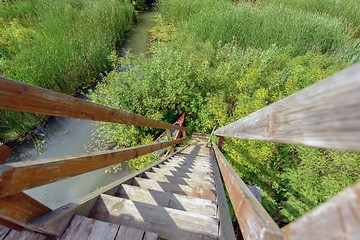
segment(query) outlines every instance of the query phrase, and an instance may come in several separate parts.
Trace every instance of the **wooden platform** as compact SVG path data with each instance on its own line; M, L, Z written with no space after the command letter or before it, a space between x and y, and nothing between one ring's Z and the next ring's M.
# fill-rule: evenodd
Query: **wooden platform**
M136 240L169 239L173 240L192 239L235 239L227 206L218 168L211 148L205 146L207 139L200 137L194 137L191 145L176 154L167 160L161 161L115 186L113 191L107 191L95 197L91 204L83 204L84 209L91 207L86 211L73 210L67 206L54 211L33 224L34 228L44 229L44 225L38 222L53 222L49 229L59 232L57 238L61 240L70 239L110 239L114 240L127 239ZM16 239L43 239L47 236L39 233L19 232ZM0 239L15 239L9 238L13 231L9 231ZM25 238L26 234L33 234L34 238ZM79 209L76 205L73 209ZM71 217L65 218L68 214Z

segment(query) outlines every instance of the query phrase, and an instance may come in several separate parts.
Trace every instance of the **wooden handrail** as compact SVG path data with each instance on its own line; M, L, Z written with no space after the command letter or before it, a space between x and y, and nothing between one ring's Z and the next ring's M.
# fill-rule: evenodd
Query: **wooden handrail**
M81 174L99 169L129 160L179 143L185 142L188 138L180 138L180 139L164 142L127 148L123 149L89 154L61 159L49 160L36 160L0 165L0 197L3 197L16 194L25 190Z
M337 74L292 95L270 105L239 120L217 130L215 134L219 136L270 141L284 143L296 144L360 152L360 64L357 64Z
M280 229L262 206L256 199L242 180L226 160L224 156L219 149L216 144L213 143L213 147L219 168L222 176L238 221L244 240L269 239L274 240L279 239L283 239L283 235Z
M315 239L360 239L360 203L359 199L360 193L360 181L343 191L333 198L317 207L308 213L291 223L282 228L286 240Z
M186 131L185 127L175 125L165 122L151 119L138 115L129 113L119 110L102 106L88 101L63 94L42 88L8 79L0 76L0 109L12 110L16 111L43 114L53 116L58 116L108 122L148 127L166 129L182 130Z

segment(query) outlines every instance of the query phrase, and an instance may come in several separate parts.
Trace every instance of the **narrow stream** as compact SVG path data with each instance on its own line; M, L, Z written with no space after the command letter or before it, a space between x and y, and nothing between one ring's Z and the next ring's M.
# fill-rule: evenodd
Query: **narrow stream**
M39 135L31 139L25 141L14 148L11 156L7 162L14 162L38 159L52 159L67 156L74 156L86 153L86 146L92 142L92 136L97 128L95 122L91 121L67 118L56 117L52 117L48 123L40 130L37 131ZM105 169L101 169L74 177L25 191L26 193L52 209L58 208L63 205L112 182L129 174L129 170L125 164L122 170L114 174L105 173ZM148 47L148 40L146 31L156 24L151 20L156 12L149 11L138 15L138 23L130 34L124 45L123 52L129 51L135 54L145 53Z

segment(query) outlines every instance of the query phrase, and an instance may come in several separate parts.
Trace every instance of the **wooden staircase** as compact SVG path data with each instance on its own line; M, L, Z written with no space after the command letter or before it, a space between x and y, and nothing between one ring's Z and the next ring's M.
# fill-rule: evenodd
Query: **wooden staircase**
M219 239L219 228L221 220L231 223L227 207L225 211L226 219L219 215L219 201L223 201L221 206L227 205L217 165L211 148L206 147L206 138L199 136L194 136L191 144L171 157L158 163L119 185L113 194L102 194L98 196L96 202L87 216L75 215L60 237L60 239L130 239L134 240L141 239ZM16 230L8 231L7 237L1 239L20 239L23 235L31 233L26 231L20 232L14 237ZM46 235L37 235L38 238ZM222 190L217 193L217 188Z

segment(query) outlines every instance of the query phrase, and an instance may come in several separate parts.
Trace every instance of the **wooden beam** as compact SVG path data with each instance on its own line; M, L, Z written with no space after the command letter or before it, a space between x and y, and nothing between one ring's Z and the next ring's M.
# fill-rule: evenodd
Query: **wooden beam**
M0 109L4 109L23 112L28 112L48 115L91 120L118 123L139 126L158 128L169 129L184 130L187 128L160 121L143 117L139 115L129 113L119 110L102 106L85 100L73 97L46 89L8 79L0 76Z
M282 228L285 235L285 239L292 240L305 239L309 240L322 239L360 239L360 181L328 201L318 206L313 210L291 223Z
M76 157L72 157L60 159L44 160L36 160L5 164L0 166L0 197L3 197L15 194L25 190L81 174L99 169L129 160L164 148L178 144L187 140L186 138L181 138L176 140L128 148L103 152L87 154Z
M238 175L232 168L226 160L224 156L220 151L216 144L213 143L213 147L221 174L230 198L233 207L244 239L247 240L254 240L259 239L268 240L283 239L283 235L280 229L262 206L253 195L245 184Z
M11 229L15 230L20 231L24 229L23 227L8 221L0 218L0 240L1 238L1 226L4 226Z
M38 217L50 211L50 209L24 193L21 192L14 195L0 198L0 218L9 222L15 225L18 225L26 228L26 222L33 219Z
M11 149L7 146L4 144L0 142L0 164L6 161L11 154Z
M296 144L360 152L360 63L353 66L337 74L279 101L272 104L250 115L217 130L214 134L221 136L270 141L284 143Z

